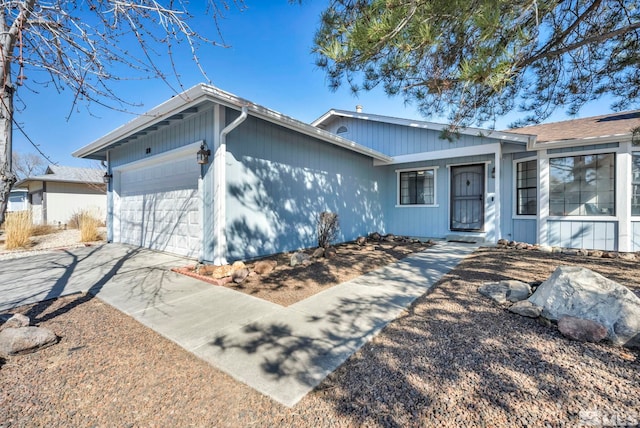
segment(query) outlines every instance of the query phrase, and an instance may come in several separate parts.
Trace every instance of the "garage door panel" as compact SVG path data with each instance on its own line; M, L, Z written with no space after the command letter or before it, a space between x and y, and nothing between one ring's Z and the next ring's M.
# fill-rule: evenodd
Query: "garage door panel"
M199 167L190 156L188 158L180 159L154 166L121 172L120 179L120 241L131 244L192 257L198 256L200 249L201 226L199 208L200 204L198 190Z

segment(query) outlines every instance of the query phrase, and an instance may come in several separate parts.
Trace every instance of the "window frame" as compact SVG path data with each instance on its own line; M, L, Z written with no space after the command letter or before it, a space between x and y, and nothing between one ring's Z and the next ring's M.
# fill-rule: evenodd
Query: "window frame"
M536 184L535 188L536 192L536 200L539 202L540 196L540 170L538 157L527 157L513 160L513 215L514 218L523 219L533 219L537 218L540 208L539 203L536 203L536 214L519 214L518 211L519 204L518 197L518 164L523 163L532 162L536 162Z
M426 167L420 167L399 169L395 170L396 174L396 208L422 208L429 207L427 208L439 207L438 201L437 186L437 176L438 166L430 166ZM401 204L401 174L409 172L419 172L422 171L433 171L433 204Z
M551 219L570 219L578 221L593 219L601 221L616 219L618 218L618 196L617 192L618 184L618 173L617 168L619 151L610 149L604 149L600 150L594 150L570 152L555 154L547 158L548 166L548 175L549 177L547 187L547 216ZM552 159L573 158L587 156L599 156L603 155L611 155L613 158L613 165L612 169L614 173L612 181L613 185L612 193L613 197L613 214L601 215L587 214L583 215L569 214L560 215L551 213L551 181ZM584 203L579 204L584 206Z
M631 151L631 167L630 171L631 177L631 186L630 190L631 194L629 195L630 213L631 218L636 219L640 218L640 214L633 214L633 198L634 184L640 186L640 173L637 181L634 176L634 165L633 158L636 156L640 158L640 152L636 149Z

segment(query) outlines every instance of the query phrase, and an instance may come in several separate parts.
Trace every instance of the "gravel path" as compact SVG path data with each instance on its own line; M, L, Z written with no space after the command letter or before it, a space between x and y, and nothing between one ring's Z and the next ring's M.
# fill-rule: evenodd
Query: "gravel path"
M100 244L105 242L101 241L86 243L80 243L80 229L68 229L66 230L59 230L54 233L32 237L31 242L32 246L28 249L20 249L6 250L4 244L0 245L0 260L13 259L55 251L65 248L69 248ZM101 233L106 236L106 228L101 228Z
M619 260L591 260L521 251L481 249L451 272L429 294L422 297L292 409L281 406L202 361L100 301L83 296L73 296L30 309L37 322L54 330L62 338L59 344L30 355L11 357L0 366L0 427L61 426L373 426L397 427L414 426L573 426L594 422L632 425L640 422L640 353L601 344L584 344L565 340L555 329L503 311L475 291L484 281L511 278L533 281L545 279L558 264L587 263L595 270L635 288L640 271L636 263Z

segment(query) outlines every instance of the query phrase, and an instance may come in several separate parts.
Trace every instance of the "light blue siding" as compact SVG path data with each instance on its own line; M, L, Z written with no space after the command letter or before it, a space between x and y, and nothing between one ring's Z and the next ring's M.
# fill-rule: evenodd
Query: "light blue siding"
M347 128L348 132L340 135L346 138L385 154L392 156L451 149L465 147L476 146L495 142L495 140L479 136L461 135L451 141L440 138L440 131L398 125L373 121L341 117L338 117L327 126L327 130L334 133L342 126Z
M550 220L547 222L548 228L548 239L549 245L554 246L570 248L580 248L595 249L613 251L617 250L617 221L578 221L556 220Z
M147 158L174 149L202 140L206 141L210 146L213 141L213 108L210 106L203 109L197 113L186 118L175 122L170 125L150 133L122 146L117 147L110 152L110 159L111 167L114 168L135 161ZM151 149L149 154L145 153L147 148Z
M517 219L517 218L512 221L513 227L513 240L519 242L523 242L533 244L537 243L537 228L536 230L537 221L534 219Z
M373 159L349 151L250 116L227 137L227 189L226 228L229 260L244 259L317 245L316 215L325 210L339 214L340 228L339 241L347 241L376 230L384 232L385 224L380 198L383 190L379 181L379 171L373 167ZM205 243L205 258L210 257L212 246ZM229 112L227 123L235 117L235 113Z
M586 145L582 146L570 147L555 149L548 149L546 154L560 154L577 152L597 150L610 149L616 149L619 147L619 143L603 143L605 144Z
M449 213L450 195L450 177L447 165L482 163L495 159L492 155L477 156L443 160L410 163L398 165L379 167L381 177L384 177L386 191L383 196L383 200L387 231L399 235L405 235L421 237L442 238L451 234ZM436 207L404 206L396 206L398 195L397 169L417 169L426 167L439 167L436 171ZM495 188L495 179L491 178L490 172L494 165L490 162L485 168L487 194L485 200L485 231L476 234L490 241L495 238L494 221L494 202L491 197ZM464 233L469 235L474 233Z

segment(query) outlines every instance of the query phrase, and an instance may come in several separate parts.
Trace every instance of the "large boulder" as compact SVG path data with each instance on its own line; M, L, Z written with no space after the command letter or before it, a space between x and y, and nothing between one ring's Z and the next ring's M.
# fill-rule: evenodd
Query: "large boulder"
M640 348L640 298L626 287L585 268L574 266L561 266L545 281L538 288L528 301L543 308L542 317L552 320L559 320L563 317L567 316L594 321L604 326L607 330L607 339L615 344L629 347Z
M497 283L488 283L484 284L478 288L479 293L488 297L500 304L503 304L509 302L515 302L527 299L531 293L531 288L529 284L515 280L504 280Z
M36 327L22 327L20 328L6 328L0 332L0 356L6 357L6 356L33 352L39 349L56 343L58 338L52 331L46 328Z

